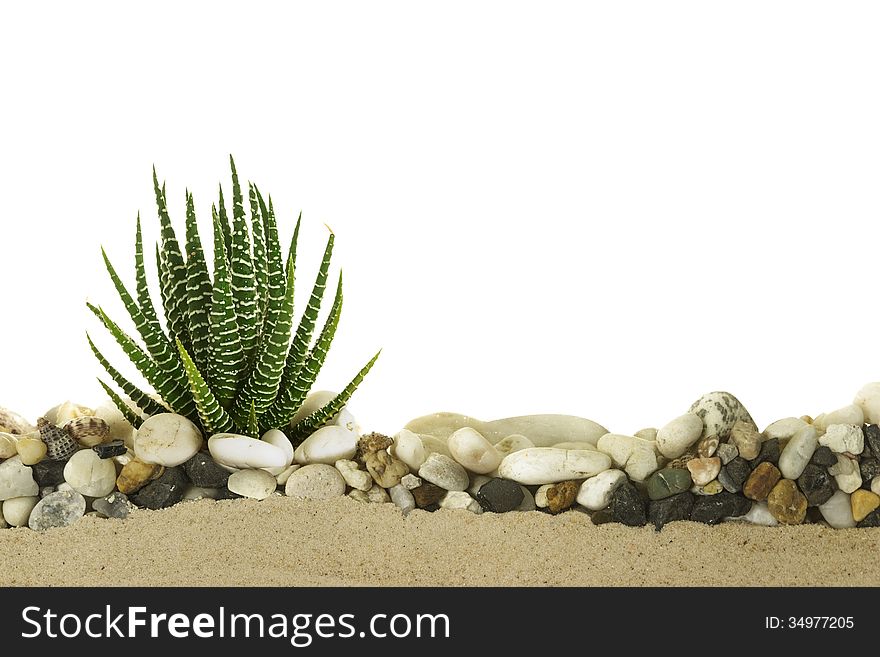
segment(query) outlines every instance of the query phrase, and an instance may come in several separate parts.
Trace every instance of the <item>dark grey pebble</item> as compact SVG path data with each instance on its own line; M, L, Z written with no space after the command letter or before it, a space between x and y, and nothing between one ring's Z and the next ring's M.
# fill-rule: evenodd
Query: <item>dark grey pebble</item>
M863 458L859 463L860 470L863 481L864 482L870 485L870 480L879 475L880 475L880 461L876 458Z
M512 511L519 507L522 502L524 495L522 488L515 482L498 478L494 478L481 486L476 493L476 499L483 509L490 512L501 513Z
M867 516L862 520L857 523L857 527L880 527L880 509L876 509Z
M880 426L873 424L863 425L863 432L865 440L865 447L870 450L874 457L880 458Z
M92 505L93 510L106 517L111 518L123 519L128 517L130 511L131 505L126 495L120 492L116 491L107 496L93 500Z
M56 461L45 459L30 467L32 468L32 475L34 479L40 487L56 486L64 481L63 471L66 464L66 461Z
M113 440L113 441L106 443L93 446L92 449L98 454L101 459L106 459L125 454L127 450L122 440Z
M689 519L694 503L694 494L689 491L685 491L667 498L650 501L648 505L648 521L654 524L655 528L659 531L666 524L673 521Z
M693 504L690 519L694 521L712 525L719 523L727 517L736 517L744 515L751 509L752 502L743 496L724 491L715 495L707 496L697 496Z
M182 468L178 467L167 467L160 477L151 481L130 498L132 502L138 506L156 510L174 505L181 500L189 483Z
M778 464L780 453L779 442L778 437L762 442L759 454L755 459L751 461L751 466L753 469L763 462L769 462L775 465Z
M835 491L835 484L833 478L824 467L811 463L805 467L802 474L797 480L797 485L806 498L809 506L818 506L828 501L833 495Z
M815 465L826 468L835 465L837 462L837 458L833 451L829 447L822 445L815 450L810 462Z
M623 484L613 493L608 510L613 521L629 526L642 526L647 523L646 510L646 503L634 486L628 481Z
M751 473L751 467L748 461L738 456L721 468L718 476L718 480L727 492L734 493L741 491L743 484Z
M185 462L182 466L187 476L192 483L199 487L208 488L221 488L226 486L230 473L217 464L208 452L199 452Z

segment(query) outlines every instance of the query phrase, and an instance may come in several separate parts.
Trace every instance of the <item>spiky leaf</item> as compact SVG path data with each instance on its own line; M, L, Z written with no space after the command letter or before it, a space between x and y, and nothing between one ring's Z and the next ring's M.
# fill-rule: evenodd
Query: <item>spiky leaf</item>
M135 253L135 269L137 302L140 309L144 316L148 321L161 329L153 301L149 291L145 268L140 216L138 212L136 224Z
M189 339L186 327L186 269L181 250L167 210L167 204L164 186L159 186L157 175L154 166L153 171L153 182L161 230L161 252L165 270L168 307L169 313L167 317L171 334L188 344Z
M203 428L209 434L232 431L236 428L231 418L221 406L195 365L181 342L177 340L176 344L185 369Z
M119 371L115 369L97 348L87 332L87 339L93 353L112 379L132 401L135 404L147 415L154 415L160 413L169 412L166 408L124 377Z
M143 419L132 410L112 388L99 378L97 380L118 409L129 423L136 429L140 428Z
M212 293L212 287L198 231L192 195L187 193L186 223L187 281L187 294L188 331L191 339L194 361L202 371L206 371L209 358L209 316Z
M242 193L234 162L230 156L230 163L232 171L233 191L232 246L230 261L232 289L242 346L248 363L252 362L258 334L258 304L255 287L255 278L251 252L250 237L245 216Z
M232 232L225 204L222 185L219 186L219 197L217 213L222 231L227 261L229 259L232 248Z
M253 260L256 290L258 302L258 326L262 326L265 320L268 301L268 272L267 249L263 220L261 216L259 203L256 194L256 189L253 184L249 184L249 200L251 215L251 224L253 236Z

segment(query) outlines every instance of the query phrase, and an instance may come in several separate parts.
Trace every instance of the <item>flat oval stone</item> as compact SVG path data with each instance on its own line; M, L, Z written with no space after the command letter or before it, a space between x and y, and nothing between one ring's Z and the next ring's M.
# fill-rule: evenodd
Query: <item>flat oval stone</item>
M43 531L51 528L64 527L71 525L84 516L86 505L85 498L79 493L75 491L59 491L50 494L41 499L34 507L29 517L28 526L35 531Z
M2 517L9 526L15 527L26 526L30 515L33 509L40 499L38 496L29 496L6 499L2 504Z
M322 464L333 465L339 459L349 460L354 456L357 449L358 439L357 434L343 427L335 426L325 426L314 432L299 445L294 452L294 461L300 464Z
M815 428L809 425L805 425L795 432L781 452L779 459L779 468L784 478L794 480L800 477L818 447L818 434Z
M285 494L290 497L297 497L315 500L324 500L345 495L345 482L342 476L335 467L324 464L308 464L291 473L285 485Z
M103 459L94 451L90 449L84 449L77 452L69 459L64 468L64 477L74 490L85 496L94 497L103 497L113 491L116 486L117 473L115 465L112 461Z
M646 485L646 490L651 500L660 500L689 490L692 484L692 479L688 470L683 468L665 468L658 471L648 478Z
M494 447L498 451L502 458L511 453L535 446L528 438L520 434L512 434L495 443Z
M695 413L687 413L672 420L656 432L658 450L663 456L674 459L684 454L686 450L700 439L703 432L703 421Z
M584 481L577 495L577 502L586 508L595 511L607 508L616 489L627 481L627 477L623 471L616 469L611 469L600 473Z
M532 485L550 484L568 480L586 479L612 467L610 456L597 451L579 450L568 450L536 447L526 449L510 454L503 459L497 471L500 477L512 480L521 484Z
M134 442L134 451L137 458L146 463L152 463L170 467L184 463L201 449L204 441L201 433L194 423L182 415L170 413L163 413L152 416L144 421L137 431Z
M840 424L849 424L861 426L864 422L864 416L861 406L854 404L853 404L819 416L814 420L813 424L819 432L825 432L830 425Z
M450 457L432 452L418 470L419 477L426 481L449 491L465 491L469 484L469 477L464 468Z
M273 494L277 487L277 482L275 477L264 470L258 469L247 469L234 472L229 477L227 483L227 488L232 492L241 496L259 500L263 500Z
M489 441L484 438L477 430L466 427L453 432L448 438L447 445L453 458L468 471L480 474L485 474L495 471L501 463L502 456Z
M791 438L800 430L805 427L810 426L801 418L790 417L778 420L768 425L762 433L765 440L775 438L781 440L785 440Z
M283 449L260 440L245 436L228 433L220 433L212 436L208 441L208 448L211 455L216 462L222 465L235 468L271 468L283 466L286 460L286 455Z

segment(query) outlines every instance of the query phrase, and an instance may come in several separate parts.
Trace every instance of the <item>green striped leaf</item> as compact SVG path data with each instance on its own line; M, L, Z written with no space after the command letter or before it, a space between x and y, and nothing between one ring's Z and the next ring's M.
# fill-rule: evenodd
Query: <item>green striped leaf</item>
M185 344L189 344L189 338L186 328L186 268L178 241L167 210L167 205L164 185L160 188L154 166L153 171L153 180L161 231L161 252L165 270L166 282L166 296L168 303L166 318L169 324L169 330L173 336L181 339Z
M140 216L138 212L136 226L135 251L135 265L136 287L137 302L140 309L147 321L158 327L164 336L150 293L145 270L143 246Z
M202 371L206 371L209 358L209 315L212 292L212 287L198 231L192 195L188 193L186 213L187 293L188 331L191 339L194 361Z
M260 206L256 194L256 189L253 184L249 184L249 200L251 215L251 224L253 236L253 261L258 304L258 325L262 325L265 320L268 302L268 268L266 239L264 232L264 223L260 213Z
M252 401L251 405L247 427L247 435L248 435L254 438L259 438L259 427L255 404Z
M218 217L222 229L225 251L228 259L231 253L232 247L232 232L225 205L222 184L219 187Z
M235 426L228 413L224 410L207 384L179 339L176 344L188 378L192 394L195 400L202 426L208 435L217 433L235 431Z
M233 195L232 248L230 260L232 290L242 346L248 363L253 360L257 337L258 304L255 287L255 280L251 252L250 237L245 216L241 188L233 159L229 157L232 173Z
M144 420L130 408L115 391L110 388L105 382L98 378L99 383L116 406L128 422L136 429L140 428L143 421Z
M87 340L94 355L107 372L111 378L120 388L147 416L170 411L166 408L124 377L109 362L97 348L87 332Z

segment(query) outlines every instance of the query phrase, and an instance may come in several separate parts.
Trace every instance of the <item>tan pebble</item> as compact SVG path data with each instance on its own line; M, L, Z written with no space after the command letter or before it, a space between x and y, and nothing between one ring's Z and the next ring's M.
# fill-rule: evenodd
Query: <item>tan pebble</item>
M755 501L761 501L765 500L782 476L780 471L776 466L769 462L763 462L750 474L743 487L743 492L744 496Z
M16 455L17 451L16 444L16 439L12 433L2 432L0 435L0 459L4 459L11 458Z
M694 486L691 490L695 493L701 495L714 495L719 493L723 490L723 486L716 479L702 486Z
M775 519L783 524L794 525L802 523L805 519L807 507L807 500L792 480L782 479L772 488L767 499L768 509Z
M850 497L853 519L858 523L875 510L880 507L880 495L868 490L862 489L858 489L852 493Z
M695 485L703 486L716 479L721 469L721 461L719 457L705 457L692 459L686 463L686 467L691 474L691 477Z
M155 464L148 464L136 459L133 459L123 466L121 471L117 479L117 487L119 491L127 495L136 492L165 469Z
M357 445L356 458L363 459L367 454L377 452L381 450L387 450L389 446L393 443L393 439L388 436L375 432L363 435L359 438Z
M383 488L390 488L400 483L401 478L410 472L407 465L401 461L396 459L389 455L386 449L382 449L374 452L367 452L364 457L365 464L370 474L376 483Z
M740 456L747 460L752 460L756 458L760 452L761 442L761 435L750 423L739 420L734 425L731 431L730 440L738 449Z
M713 435L714 436L707 436L699 440L697 444L697 453L699 457L704 458L713 457L719 445L719 441L718 437Z
M16 446L17 451L21 459L22 464L29 466L39 463L45 458L47 451L47 446L40 438L25 437L18 440Z
M552 513L559 513L571 507L575 502L580 486L580 482L574 481L564 481L550 486L546 491L547 508Z

